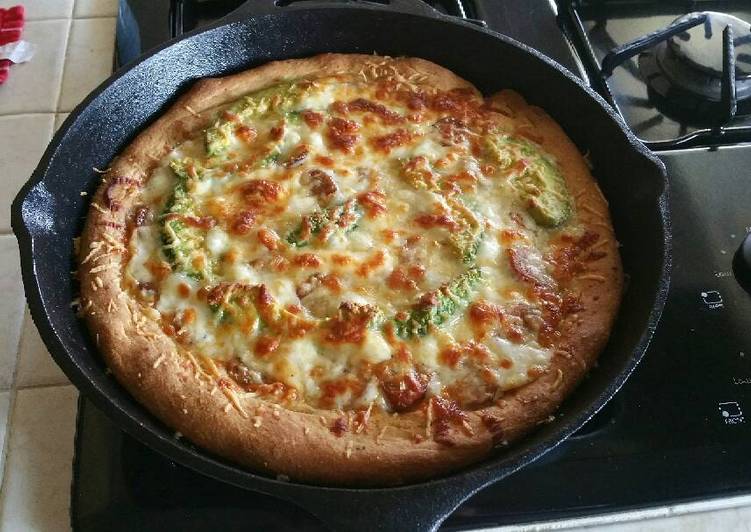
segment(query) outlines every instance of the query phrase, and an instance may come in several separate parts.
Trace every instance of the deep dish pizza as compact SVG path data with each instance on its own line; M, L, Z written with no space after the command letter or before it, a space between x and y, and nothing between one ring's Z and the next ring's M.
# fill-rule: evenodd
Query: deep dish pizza
M199 446L254 469L301 481L329 484L395 484L432 477L479 460L548 419L594 361L606 341L620 300L623 275L606 203L579 152L551 117L508 90L485 99L471 84L427 60L357 55L325 55L306 59L277 62L224 78L200 80L114 160L92 202L80 249L81 310L109 368L120 383L161 420Z

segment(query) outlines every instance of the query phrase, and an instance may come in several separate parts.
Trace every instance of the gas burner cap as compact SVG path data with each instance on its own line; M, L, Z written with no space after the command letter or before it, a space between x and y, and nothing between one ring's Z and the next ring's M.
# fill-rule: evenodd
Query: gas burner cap
M751 38L751 24L731 15L717 12L703 12L708 17L705 23L694 27L679 35L671 38L668 42L675 59L683 62L698 70L702 71L711 76L721 77L723 69L723 31L728 25L733 29L734 39L737 43L735 51L736 61L736 78L746 78L751 76L751 66L745 48L751 49L749 42ZM687 15L674 21L681 22L691 15Z
M656 45L639 56L639 69L649 88L650 97L656 98L659 107L667 114L677 115L689 122L700 124L722 122L726 116L722 103L723 31L728 25L733 29L736 64L736 95L738 103L738 114L751 114L751 24L729 14L715 12L691 13L673 22L681 22L690 17L702 14L708 15L705 22Z

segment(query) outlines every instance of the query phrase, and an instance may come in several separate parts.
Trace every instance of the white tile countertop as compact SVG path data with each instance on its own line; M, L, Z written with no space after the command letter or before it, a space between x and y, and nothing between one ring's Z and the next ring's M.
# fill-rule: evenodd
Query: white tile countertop
M0 87L0 166L3 175L0 183L0 352L0 531L43 531L68 530L70 525L68 516L77 392L49 356L26 310L21 282L17 244L10 230L10 204L17 191L30 175L52 135L79 101L109 75L112 67L117 0L0 0L0 8L22 3L26 6L27 20L23 38L37 45L36 55L30 63L12 66L8 83ZM622 514L498 529L503 531L574 530L596 529L612 532L687 530L751 531L751 496Z

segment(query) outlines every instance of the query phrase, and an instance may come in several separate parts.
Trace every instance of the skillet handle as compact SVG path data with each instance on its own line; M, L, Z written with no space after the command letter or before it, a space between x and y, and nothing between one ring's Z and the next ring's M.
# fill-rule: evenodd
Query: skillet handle
M286 8L302 8L326 6L346 5L363 6L437 18L444 17L441 13L421 0L388 0L388 6L378 2L373 2L365 0L253 0L248 0L227 16L227 18L235 18L266 15Z
M344 493L338 491L312 490L299 497L284 497L302 507L323 522L327 528L334 532L434 532L453 511L477 489L459 484L454 485L434 487L426 485L412 487L388 489L354 490Z

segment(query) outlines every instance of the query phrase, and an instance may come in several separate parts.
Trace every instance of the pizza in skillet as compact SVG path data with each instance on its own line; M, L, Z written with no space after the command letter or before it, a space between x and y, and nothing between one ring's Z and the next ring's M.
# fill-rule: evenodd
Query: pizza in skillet
M223 78L200 80L111 163L92 202L80 246L81 310L113 376L159 419L200 447L257 471L310 483L352 485L390 485L434 477L478 461L547 420L594 362L607 339L620 300L623 274L607 206L580 153L559 126L544 112L509 90L485 98L470 84L442 67L421 59L332 54L273 63Z

